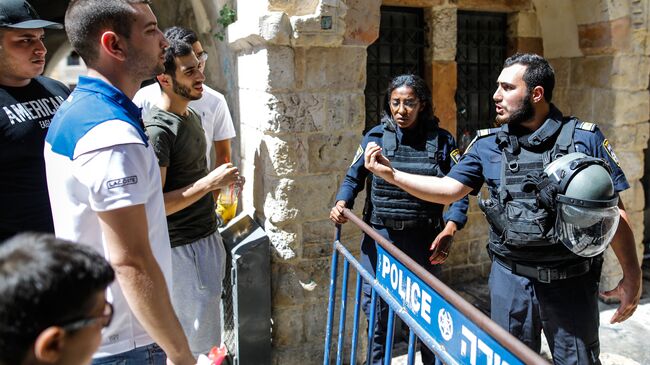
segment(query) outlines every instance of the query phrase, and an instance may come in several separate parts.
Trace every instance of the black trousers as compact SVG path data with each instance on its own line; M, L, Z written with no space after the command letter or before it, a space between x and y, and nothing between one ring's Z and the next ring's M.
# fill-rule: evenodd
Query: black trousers
M382 236L395 243L397 247L419 264L435 275L441 271L439 265L431 265L428 259L431 255L429 251L431 244L439 232L439 227L420 227L404 230L395 230L380 226L373 226ZM377 295L375 318L375 328L371 350L371 358L367 360L365 364L382 365L385 352L385 346L389 306ZM361 264L374 275L377 262L377 254L374 240L365 235L362 239ZM369 319L371 304L371 286L363 280L362 309ZM436 359L432 351L422 344L420 348L423 365L436 365Z
M542 328L547 339L555 364L570 365L600 365L598 357L600 349L598 333L599 322L598 299L598 284L601 268L595 268L586 274L571 278L544 283L512 273L509 269L494 261L490 272L489 285L491 301L491 316L493 320L536 352L540 352Z

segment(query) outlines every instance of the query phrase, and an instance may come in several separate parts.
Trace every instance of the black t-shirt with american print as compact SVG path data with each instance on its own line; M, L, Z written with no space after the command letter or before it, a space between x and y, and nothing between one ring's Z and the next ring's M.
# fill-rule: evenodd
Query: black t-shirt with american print
M39 76L23 87L9 87L0 85L0 242L16 233L25 231L54 232L47 188L43 154L44 140L52 118L61 103L66 99L70 92L68 88L60 82L44 77Z

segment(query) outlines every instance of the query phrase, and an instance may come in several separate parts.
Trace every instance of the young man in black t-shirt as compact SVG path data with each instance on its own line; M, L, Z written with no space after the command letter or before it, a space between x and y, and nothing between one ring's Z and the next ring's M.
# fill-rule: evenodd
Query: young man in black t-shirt
M46 49L43 43L44 37L44 28L62 29L61 24L41 20L34 10L26 1L16 0L3 0L0 4L0 206L0 242L19 232L27 231L54 232L46 181L43 155L44 141L51 119L62 102L66 99L70 92L66 86L59 82L39 75L44 71Z

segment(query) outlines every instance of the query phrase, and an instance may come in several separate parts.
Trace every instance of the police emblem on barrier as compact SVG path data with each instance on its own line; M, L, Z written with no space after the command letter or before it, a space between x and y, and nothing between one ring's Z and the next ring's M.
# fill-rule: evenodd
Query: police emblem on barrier
M609 143L608 139L605 139L603 142L603 146L605 150L611 159L620 167L620 162L618 158L614 152L610 142Z
M453 336L453 321L450 313L443 308L438 312L438 324L442 337L447 341L451 340Z
M359 145L356 151L355 155L351 164L349 165L351 166L355 164L361 157L363 155L364 151L361 145Z

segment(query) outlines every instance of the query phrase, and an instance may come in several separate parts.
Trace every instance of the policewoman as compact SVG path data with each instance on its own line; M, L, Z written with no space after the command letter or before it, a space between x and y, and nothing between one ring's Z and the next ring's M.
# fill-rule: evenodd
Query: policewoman
M617 193L630 187L610 144L595 124L582 122L572 117L565 117L551 102L554 85L554 71L544 58L533 54L516 54L507 59L497 82L497 89L493 97L496 107L498 128L480 131L456 166L442 179L416 175L391 168L383 150L377 145L368 146L365 153L365 164L373 173L425 200L445 203L479 191L483 184L487 184L488 196L478 200L490 225L488 250L493 261L489 281L492 319L535 351L540 351L542 329L548 341L555 364L599 364L598 314L598 285L603 251L609 241L623 269L624 276L616 288L602 294L607 297L617 297L622 302L610 322L622 322L631 316L639 303L641 274L628 217ZM583 183L571 185L565 176L583 179Z
M364 189L369 172L364 166L363 151L370 142L383 146L388 159L398 168L412 173L433 176L444 176L456 162L459 154L452 134L438 127L438 119L433 116L431 94L423 79L414 75L399 75L391 81L386 93L381 123L373 128L365 135L336 197L336 203L330 213L330 220L341 225L348 220L342 216L343 207L352 209L356 195ZM452 205L443 216L444 205L428 202L415 197L377 176L370 175L369 200L366 204L364 216L377 231L415 261L435 275L439 270L438 264L446 261L454 233L463 227L467 220L468 199L462 197ZM383 364L388 308L384 301L378 300L378 315L372 347L372 357L367 364ZM374 240L364 235L361 250L361 261L363 266L374 274L377 256ZM363 310L369 316L371 287L364 282ZM423 364L435 364L435 356L425 347L421 346Z

